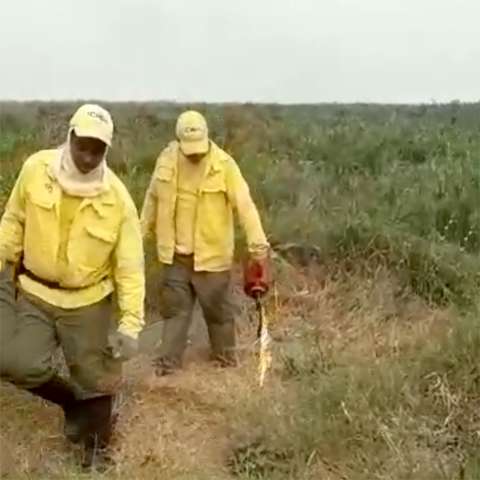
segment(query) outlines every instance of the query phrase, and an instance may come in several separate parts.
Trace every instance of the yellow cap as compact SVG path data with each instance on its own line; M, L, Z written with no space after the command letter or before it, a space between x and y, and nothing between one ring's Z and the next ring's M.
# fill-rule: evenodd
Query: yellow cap
M85 104L78 109L70 120L70 127L74 129L76 135L80 137L88 137L97 138L109 146L111 146L113 134L113 121L108 111L97 105L91 104Z
M208 128L206 120L199 112L193 111L186 111L179 116L176 127L176 134L179 141L181 150L185 155L200 154L204 154L208 152L209 148Z

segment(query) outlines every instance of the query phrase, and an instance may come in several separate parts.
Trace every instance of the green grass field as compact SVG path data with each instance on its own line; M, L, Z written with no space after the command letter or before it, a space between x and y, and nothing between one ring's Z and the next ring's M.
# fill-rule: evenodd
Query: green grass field
M148 387L149 366L145 356L127 367L129 387L117 442L118 468L106 478L392 480L479 480L480 470L480 103L422 106L326 105L313 106L187 105L207 114L213 139L235 157L248 180L275 252L276 285L267 305L272 321L274 364L264 391L255 386L255 355L245 351L241 368L234 372L216 372L197 362L171 385ZM188 106L172 104L107 104L116 122L116 137L109 164L123 178L139 207L157 155L173 136L176 115ZM3 459L11 478L77 478L71 453L59 438L59 422L32 434L27 425L46 419L45 407L34 401L19 409L24 397L5 386L0 396L2 445L8 443L11 457L23 456L22 462ZM4 103L0 105L0 210L4 205L19 168L30 153L62 143L74 104ZM157 265L149 261L149 322L155 319ZM240 321L240 339L245 343L253 339L253 326ZM242 318L249 316L251 305L241 301ZM30 445L41 447L42 455L33 458ZM54 461L48 457L49 447L56 453Z

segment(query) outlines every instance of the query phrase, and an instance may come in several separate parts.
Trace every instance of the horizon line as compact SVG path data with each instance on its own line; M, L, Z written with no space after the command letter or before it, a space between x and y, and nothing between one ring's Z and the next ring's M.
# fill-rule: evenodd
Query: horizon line
M184 105L188 104L203 105L248 105L271 106L360 106L370 105L385 106L437 106L457 104L475 104L480 103L480 98L477 100L466 100L454 99L446 101L438 101L434 99L428 101L414 101L408 102L386 101L367 101L363 100L353 101L319 101L313 102L288 101L284 102L272 101L239 100L221 101L189 100L172 100L164 99L120 100L104 99L93 97L83 97L85 98L55 99L24 99L0 98L0 103L17 103L21 104L36 103L66 104L79 103L129 104L163 104Z

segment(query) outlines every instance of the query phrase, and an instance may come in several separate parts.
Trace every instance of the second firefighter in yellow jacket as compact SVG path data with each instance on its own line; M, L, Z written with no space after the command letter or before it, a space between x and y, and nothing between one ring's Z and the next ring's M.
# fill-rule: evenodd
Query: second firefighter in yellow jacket
M224 365L235 364L235 326L230 294L231 269L234 255L234 211L236 211L247 238L249 254L260 266L264 266L269 250L269 245L247 184L234 160L209 139L207 122L199 112L186 111L178 119L176 129L177 141L171 142L158 158L146 195L141 216L143 236L154 236L159 260L164 266L163 282L161 293L161 306L164 325L161 351L155 362L158 375L170 373L181 365L192 317L194 302L198 298L207 324L213 357Z

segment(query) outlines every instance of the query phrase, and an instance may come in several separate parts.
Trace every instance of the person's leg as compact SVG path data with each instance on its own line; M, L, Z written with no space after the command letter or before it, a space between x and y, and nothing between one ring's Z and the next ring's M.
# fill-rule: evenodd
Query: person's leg
M235 346L236 348L235 335L235 325L231 294L231 274L228 270L227 272L199 272L194 274L193 279L193 285L201 306L207 324L212 351L213 358L218 361L224 366L237 365Z
M65 434L70 440L75 441L74 433L76 429L74 413L76 398L71 385L64 379L58 376L53 367L53 357L57 348L57 340L52 315L54 308L38 299L20 292L15 314L16 330L7 345L3 345L2 357L4 378L10 381L20 388L24 388L31 393L59 406L63 409L65 416Z
M74 309L57 309L55 318L57 335L65 356L65 360L71 376L71 380L77 392L77 397L81 399L113 393L118 389L121 381L121 362L113 358L108 342L108 337L112 329L112 318L114 314L114 309L110 296L94 304Z
M174 264L164 266L161 296L161 315L164 322L160 352L154 363L157 375L163 375L168 374L181 367L184 352L186 348L188 337L188 333L192 320L192 315L195 299L191 283L193 268L193 261L190 257L176 258Z
M111 320L113 313L111 300L107 298L95 304L72 310L58 310L56 321L57 332L78 398L75 414L79 428L78 437L83 443L85 448L85 455L84 466L102 468L108 458L108 447L113 427L112 405L114 396L121 384L121 362L112 357L108 344L108 338L111 328Z
M54 377L55 373L53 358L57 348L57 342L54 324L48 310L48 306L38 299L24 293L20 292L18 297L16 319L17 323L16 330L9 343L4 346L3 356L6 378L20 388L30 390L43 386Z
M11 358L7 354L10 345L18 325L18 314L16 304L15 294L14 271L13 264L7 264L0 273L0 377L8 379L8 371L9 367L8 362Z
M83 400L83 410L87 416L87 428L83 439L84 443L84 457L82 462L82 466L87 469L94 468L101 471L113 464L108 447L112 436L114 425L113 412L112 410L114 398L111 394Z
M67 439L73 443L77 443L81 441L81 436L83 417L81 417L78 406L79 405L74 390L69 382L61 377L55 374L51 379L39 386L28 390L33 394L58 405L63 409L65 421L64 424L64 434Z

